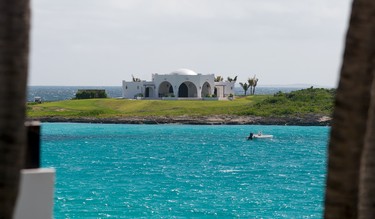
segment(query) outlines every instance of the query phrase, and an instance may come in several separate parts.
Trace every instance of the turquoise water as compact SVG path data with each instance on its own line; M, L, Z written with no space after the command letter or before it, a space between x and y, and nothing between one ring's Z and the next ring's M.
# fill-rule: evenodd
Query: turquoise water
M329 127L268 126L235 126L151 125L92 124L57 123L42 123L42 166L56 168L57 173L54 208L54 218L234 218L321 218L326 166L326 149ZM250 131L274 135L274 139L247 141L246 137Z

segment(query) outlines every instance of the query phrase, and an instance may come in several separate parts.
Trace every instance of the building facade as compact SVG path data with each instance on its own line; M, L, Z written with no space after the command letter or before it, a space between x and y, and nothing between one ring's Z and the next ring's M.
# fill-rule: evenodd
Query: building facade
M230 96L234 96L234 87L235 83L234 81L230 82L215 82L215 74L205 74L207 75L200 74L188 69L180 69L167 74L152 74L152 81L141 81L131 82L124 81L122 82L123 98L132 99L139 97L150 99L176 98L203 99L207 97L216 97L221 100L226 99Z

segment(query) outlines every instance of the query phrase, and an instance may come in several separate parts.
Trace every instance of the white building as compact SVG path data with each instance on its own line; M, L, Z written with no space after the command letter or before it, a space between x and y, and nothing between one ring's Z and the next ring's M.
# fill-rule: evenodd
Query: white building
M230 96L234 95L234 87L235 83L234 81L230 82L214 82L215 76L214 74L205 74L207 75L200 74L188 69L180 69L167 74L152 74L152 81L128 82L124 80L122 84L123 92L123 98L132 99L139 96L150 99L159 99L167 97L197 99L201 99L205 97L210 97L215 96L219 99L226 99Z

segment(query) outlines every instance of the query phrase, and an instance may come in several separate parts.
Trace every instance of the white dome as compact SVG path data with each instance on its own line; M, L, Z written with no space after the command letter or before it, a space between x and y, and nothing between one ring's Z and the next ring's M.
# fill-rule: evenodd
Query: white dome
M183 69L179 69L174 71L169 74L171 75L197 75L197 73L192 70L188 69L187 69L181 68Z

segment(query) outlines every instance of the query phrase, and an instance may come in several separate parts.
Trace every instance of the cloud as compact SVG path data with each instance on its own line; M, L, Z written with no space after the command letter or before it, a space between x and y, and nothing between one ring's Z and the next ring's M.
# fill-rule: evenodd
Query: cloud
M246 79L248 72L255 71L266 77L265 83L276 83L288 77L279 77L276 72L290 73L297 80L302 81L310 77L314 69L316 74L324 74L330 84L334 84L339 64L338 58L341 54L343 37L348 17L349 0L199 0L67 0L61 1L35 0L31 3L33 11L31 84L83 83L93 85L105 82L115 85L132 73L139 72L143 78L149 77L152 72L168 72L180 67L190 67L200 72L237 72L242 74L238 77ZM67 76L58 81L53 82L53 76L47 75L51 72L83 78L71 82ZM304 66L305 70L309 76L304 76L300 66ZM290 59L299 64L291 65ZM105 80L102 71L107 71ZM96 75L88 79L87 75Z

